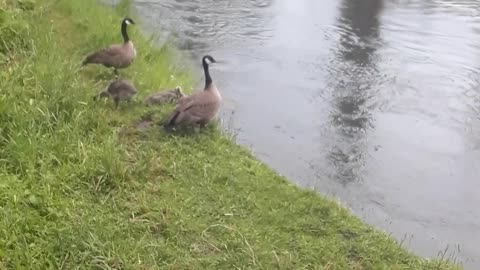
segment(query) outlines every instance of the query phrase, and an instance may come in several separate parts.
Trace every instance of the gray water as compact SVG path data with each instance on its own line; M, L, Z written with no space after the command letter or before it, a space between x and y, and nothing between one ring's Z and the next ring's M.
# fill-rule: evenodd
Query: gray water
M226 100L222 114L226 125L238 132L238 143L252 147L258 157L282 174L304 187L313 188L323 194L337 198L367 222L390 232L406 246L421 256L438 257L446 250L446 256L463 262L467 269L480 269L480 2L473 0L335 0L330 1L308 0L283 1L279 0L135 0L135 6L148 30L162 29L164 37L174 37L179 47L190 55L200 72L200 57L207 52L225 62L211 69L213 77Z

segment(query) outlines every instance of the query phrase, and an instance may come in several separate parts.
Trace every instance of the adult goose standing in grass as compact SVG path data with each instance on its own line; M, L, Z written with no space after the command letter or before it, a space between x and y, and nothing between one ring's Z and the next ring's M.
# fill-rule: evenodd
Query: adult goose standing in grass
M98 97L103 98L107 97L111 97L115 104L115 108L117 109L120 101L125 101L129 102L138 92L132 82L128 80L122 80L124 79L119 80L117 79L109 84L106 89L99 94ZM95 95L94 100L98 99Z
M205 77L205 85L204 89L189 96L182 97L178 102L176 107L163 126L167 129L171 129L177 126L182 126L196 124L204 126L212 120L218 113L222 99L220 93L214 83L209 72L209 63L215 63L216 61L212 56L207 55L203 57L202 61Z
M114 68L114 74L118 76L118 69L122 69L128 67L135 60L136 56L136 51L132 41L129 38L127 31L127 25L135 24L131 18L126 18L122 21L121 28L121 32L124 41L123 44L115 44L101 50L94 52L86 57L83 61L81 65L94 64L100 64L108 68Z

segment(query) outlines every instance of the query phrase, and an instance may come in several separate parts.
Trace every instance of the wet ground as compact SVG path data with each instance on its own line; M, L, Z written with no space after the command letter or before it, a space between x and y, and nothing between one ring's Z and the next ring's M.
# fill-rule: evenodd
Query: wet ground
M336 197L367 222L390 232L406 246L420 255L435 257L446 251L446 256L462 261L468 269L480 269L480 123L480 2L472 0L431 0L389 1L385 0L337 1L300 0L296 1L246 0L134 0L147 31L165 30L162 37L173 37L180 48L192 56L200 72L200 57L207 52L225 62L210 72L226 99L223 114L226 126L237 131L239 143L252 147L259 158L301 186L313 188L324 194Z

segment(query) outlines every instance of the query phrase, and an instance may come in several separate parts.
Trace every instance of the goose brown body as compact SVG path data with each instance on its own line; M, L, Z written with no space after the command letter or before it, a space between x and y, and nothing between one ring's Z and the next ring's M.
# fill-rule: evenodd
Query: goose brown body
M122 44L115 44L108 47L92 53L83 60L82 65L93 64L100 64L108 68L114 68L115 74L117 74L117 69L122 69L127 67L131 65L135 59L137 53L133 43L128 37L127 28L127 24L134 24L133 20L129 18L125 18L122 22L121 31L124 41Z
M204 57L202 61L205 74L205 85L204 90L195 93L191 95L180 98L174 111L167 120L165 127L170 128L178 126L197 124L205 125L215 118L220 108L222 98L220 93L210 77L208 66L210 62L216 62L211 56L208 55Z
M122 69L127 67L131 65L136 57L136 51L131 40L123 44L115 44L108 47L104 49L93 53L86 57L84 61L83 60L83 65L90 64L99 64L103 65L108 68Z

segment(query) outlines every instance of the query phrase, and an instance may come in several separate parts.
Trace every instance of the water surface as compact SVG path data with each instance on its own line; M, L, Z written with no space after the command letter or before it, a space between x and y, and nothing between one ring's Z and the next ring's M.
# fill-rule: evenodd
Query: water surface
M166 30L163 35L174 37L179 47L190 54L200 70L199 58L206 53L226 62L211 71L226 100L222 116L227 126L238 131L239 143L252 147L258 157L299 185L315 189L342 201L367 222L389 231L406 246L421 255L435 257L448 248L447 255L461 261L470 269L480 269L480 86L480 2L472 0L390 0L334 1L300 0L295 1L247 0L135 0L135 6L144 19L144 25L149 31Z

